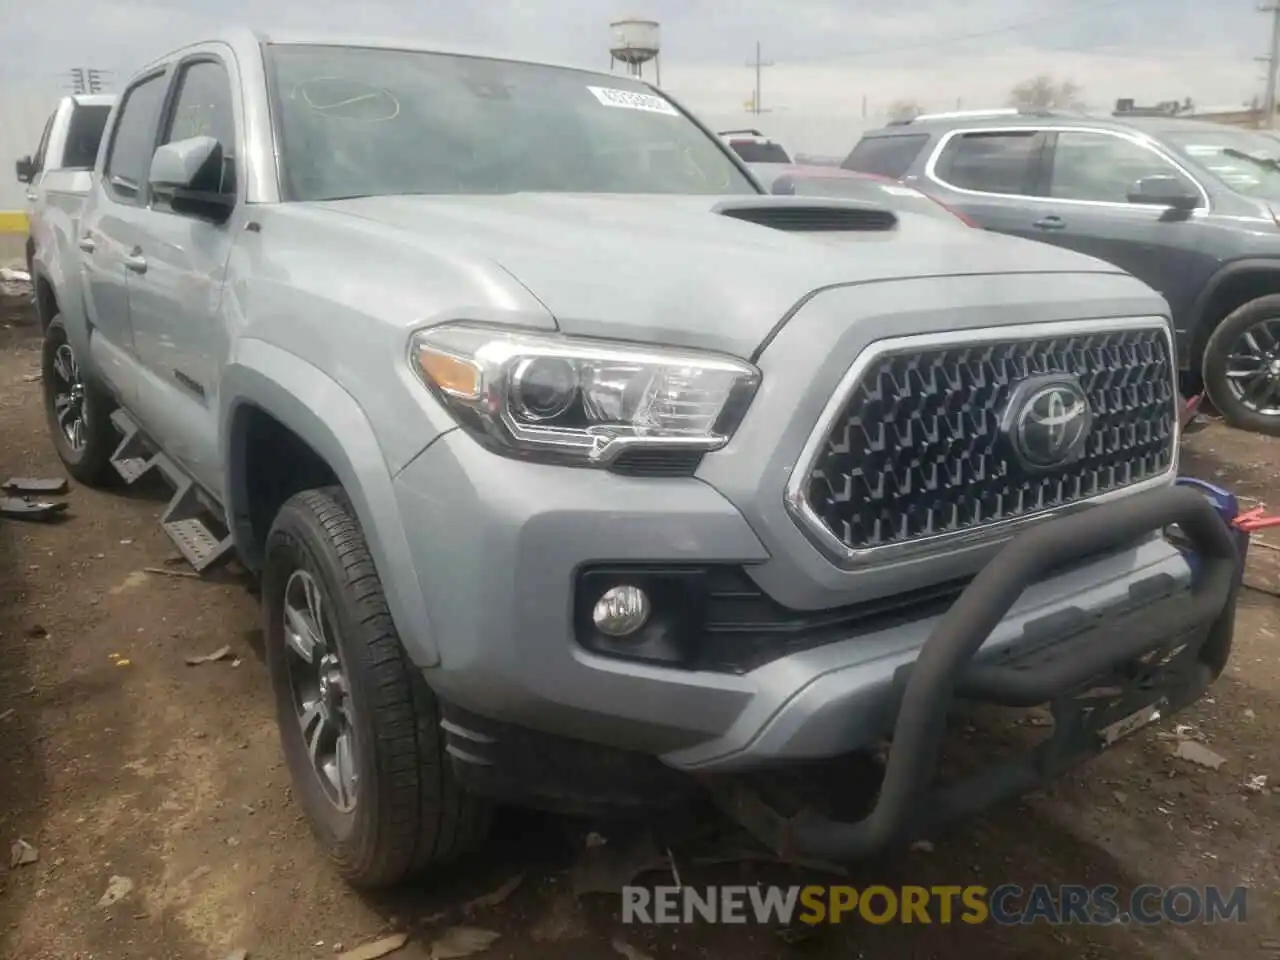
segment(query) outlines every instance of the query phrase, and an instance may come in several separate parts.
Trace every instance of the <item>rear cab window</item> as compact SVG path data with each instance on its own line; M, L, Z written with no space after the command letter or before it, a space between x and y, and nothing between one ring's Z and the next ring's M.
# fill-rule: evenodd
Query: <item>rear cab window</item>
M1041 130L1020 128L1007 130L985 130L956 132L950 136L937 159L933 173L939 181L954 188L985 193L1009 195L1036 195L1036 183L1043 150L1044 136Z
M841 165L842 169L896 179L900 179L906 174L929 140L929 134L900 134L863 137Z

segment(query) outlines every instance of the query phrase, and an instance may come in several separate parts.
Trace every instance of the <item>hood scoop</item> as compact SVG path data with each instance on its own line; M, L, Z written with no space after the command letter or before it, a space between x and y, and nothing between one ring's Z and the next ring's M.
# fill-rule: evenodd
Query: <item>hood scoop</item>
M800 200L778 198L767 201L726 201L715 206L712 212L774 229L790 232L849 232L886 231L894 229L899 221L892 211L877 205L837 200L828 201L808 199Z

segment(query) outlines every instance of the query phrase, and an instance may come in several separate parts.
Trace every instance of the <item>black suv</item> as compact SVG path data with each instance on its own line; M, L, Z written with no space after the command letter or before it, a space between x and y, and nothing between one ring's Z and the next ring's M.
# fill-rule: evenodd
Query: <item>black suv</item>
M1280 436L1280 141L1262 132L1168 117L1121 118L1010 111L925 116L865 134L842 165L846 169L900 179L917 185L986 229L1044 241L1093 255L1121 267L1158 290L1169 302L1178 336L1179 361L1188 394L1203 389L1230 424Z

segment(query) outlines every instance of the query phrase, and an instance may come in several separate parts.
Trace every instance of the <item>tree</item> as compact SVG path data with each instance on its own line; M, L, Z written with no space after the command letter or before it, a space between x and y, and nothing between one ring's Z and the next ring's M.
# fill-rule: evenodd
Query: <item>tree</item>
M1081 85L1070 79L1056 80L1048 74L1042 74L1017 84L1012 89L1010 96L1010 106L1028 110L1079 109L1082 105L1080 97L1082 90Z
M918 102L908 99L899 99L890 104L888 111L890 120L896 122L909 121L922 114L923 110Z

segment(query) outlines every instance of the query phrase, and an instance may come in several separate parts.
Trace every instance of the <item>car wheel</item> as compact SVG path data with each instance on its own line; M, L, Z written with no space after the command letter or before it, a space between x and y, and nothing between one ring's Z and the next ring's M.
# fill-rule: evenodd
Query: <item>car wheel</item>
M452 859L481 841L488 827L488 806L457 786L444 746L435 696L406 655L396 631L362 533L343 491L332 488L300 492L283 505L268 536L262 586L264 636L283 748L296 793L318 842L348 883L369 889L394 884L430 865Z
M1205 389L1214 406L1229 424L1238 428L1268 435L1280 435L1280 295L1268 295L1246 303L1228 315L1211 334L1206 345L1202 368Z
M105 486L118 476L111 463L111 456L121 439L109 419L115 404L109 394L82 373L80 362L68 339L64 323L59 315L55 315L47 327L43 343L41 383L48 425L58 455L73 478L87 486Z

